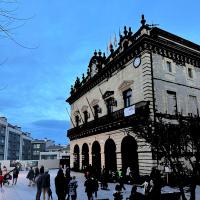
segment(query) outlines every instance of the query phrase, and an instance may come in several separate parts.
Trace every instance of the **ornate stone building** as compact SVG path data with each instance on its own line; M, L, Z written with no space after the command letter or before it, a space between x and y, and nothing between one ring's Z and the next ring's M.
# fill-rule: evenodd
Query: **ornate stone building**
M140 123L147 117L156 120L157 114L166 114L171 115L180 112L184 115L197 115L200 107L200 46L182 38L154 26L146 24L146 21L142 15L141 26L137 32L132 33L131 28L124 27L124 33L120 37L119 46L115 51L110 44L110 55L107 57L100 52L95 52L89 63L87 74L82 76L82 81L78 78L72 87L70 97L66 100L71 106L71 129L68 130L68 136L70 139L70 151L71 167L77 169L82 169L89 164L92 164L98 172L104 166L109 170L121 169L126 170L129 166L136 174L148 174L153 166L157 164L154 158L153 152L151 148L144 140L137 138L134 132L127 131L130 126L136 126Z

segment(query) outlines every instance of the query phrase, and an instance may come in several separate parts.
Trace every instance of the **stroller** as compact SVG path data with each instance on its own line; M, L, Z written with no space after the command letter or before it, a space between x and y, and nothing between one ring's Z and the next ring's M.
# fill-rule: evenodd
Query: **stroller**
M3 180L3 185L8 184L9 185L10 184L9 180L12 180L12 176L9 174L10 172L6 174L5 173Z

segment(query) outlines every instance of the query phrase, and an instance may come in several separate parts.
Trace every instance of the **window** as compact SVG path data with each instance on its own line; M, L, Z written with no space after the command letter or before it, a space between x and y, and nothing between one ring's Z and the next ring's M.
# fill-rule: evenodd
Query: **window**
M107 114L109 114L113 112L113 98L110 98L106 100L107 112Z
M193 115L197 115L198 113L197 98L198 97L190 95L189 98L189 113L191 113Z
M96 106L93 106L94 112L94 119L98 119L99 115L98 117L99 110L99 106L98 105L94 105Z
M133 90L129 89L123 92L124 106L125 108L130 106L131 104L132 91Z
M85 111L83 112L84 116L84 122L87 123L88 121L88 111Z
M79 116L77 114L75 117L75 124L77 128L79 125Z
M175 115L177 112L177 105L176 92L171 91L167 91L167 113L173 115Z
M193 78L193 73L192 68L188 68L188 74L189 78L193 79L191 78Z
M168 72L172 72L172 67L171 62L167 61L166 66L167 66L167 70Z

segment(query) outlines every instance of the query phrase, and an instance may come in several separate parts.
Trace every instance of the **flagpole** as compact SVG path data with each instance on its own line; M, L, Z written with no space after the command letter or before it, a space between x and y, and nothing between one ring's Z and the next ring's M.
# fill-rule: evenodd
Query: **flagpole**
M68 115L73 126L75 129L75 126L73 121L71 117L67 108L66 108Z

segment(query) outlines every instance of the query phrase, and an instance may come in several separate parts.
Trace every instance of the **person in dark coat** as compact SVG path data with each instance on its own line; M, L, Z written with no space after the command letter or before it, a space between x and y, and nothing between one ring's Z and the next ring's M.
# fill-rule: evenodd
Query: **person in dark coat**
M37 186L36 200L40 200L40 198L42 191L42 180L44 172L44 167L42 166L39 171L39 175L35 178L35 182Z
M14 185L16 185L18 177L19 171L16 165L15 168L13 170L13 181L12 185L16 184Z
M46 198L46 193L48 197L48 200L50 200L49 189L50 191L50 174L48 173L48 169L45 169L45 172L43 176L42 177L42 187L43 199L45 200Z
M113 193L114 199L115 200L123 200L123 195L122 194L121 187L118 183L115 188L115 192Z
M94 183L91 177L89 176L86 180L84 184L85 188L85 192L87 193L88 200L92 200L93 198L94 187Z
M66 182L66 178L65 177L62 169L59 169L56 177L55 178L55 188L57 196L58 196L58 200L65 200L65 196L66 192L65 189L66 191L66 185L64 183Z
M93 178L92 181L93 179L94 190L95 198L97 198L97 194L99 186L99 184L97 178Z
M40 174L39 169L37 166L34 171L34 181L36 184L36 179L39 175Z
M29 179L29 183L28 186L29 186L33 185L34 177L34 172L31 166L30 169L28 173L26 178Z
M137 192L137 186L135 185L134 184L131 191L131 195L129 196L129 200L143 200L144 199L144 195L140 194L142 193Z

